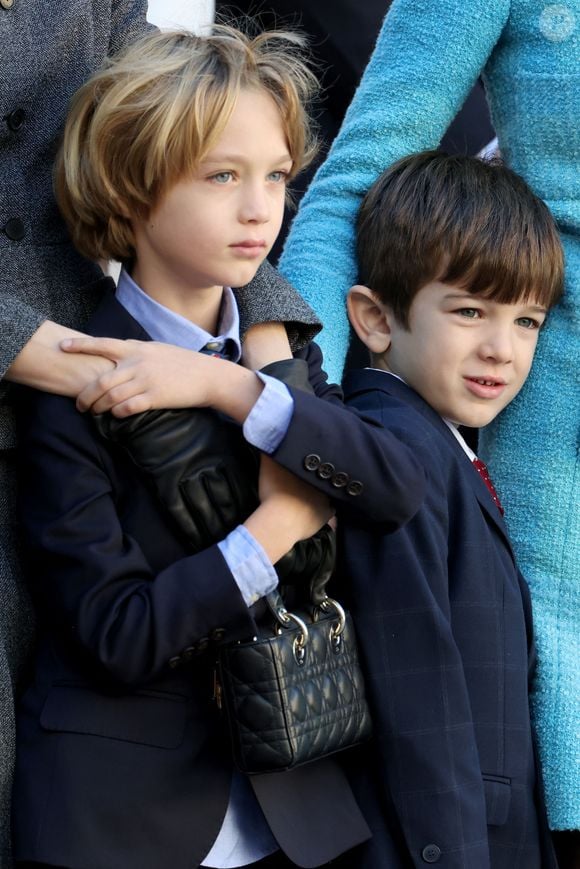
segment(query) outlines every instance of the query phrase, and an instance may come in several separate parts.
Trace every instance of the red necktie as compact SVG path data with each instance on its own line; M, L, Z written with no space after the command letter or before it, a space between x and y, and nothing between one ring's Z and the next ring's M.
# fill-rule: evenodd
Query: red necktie
M494 486L489 475L487 467L483 461L477 458L473 459L473 465L483 480L502 516L504 515L504 511Z

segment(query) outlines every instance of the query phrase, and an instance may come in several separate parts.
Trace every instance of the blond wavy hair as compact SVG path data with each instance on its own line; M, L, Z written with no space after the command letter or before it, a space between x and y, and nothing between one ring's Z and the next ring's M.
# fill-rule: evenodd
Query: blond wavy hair
M177 181L193 173L220 136L228 122L241 89L255 89L268 93L278 106L292 162L291 178L309 163L316 150L316 140L307 109L317 89L317 80L305 61L303 36L289 31L268 31L251 37L232 27L217 24L210 35L198 36L185 32L152 33L138 40L89 79L73 97L55 169L55 194L76 248L89 259L129 260L134 254L134 237L130 219L146 219L159 200Z

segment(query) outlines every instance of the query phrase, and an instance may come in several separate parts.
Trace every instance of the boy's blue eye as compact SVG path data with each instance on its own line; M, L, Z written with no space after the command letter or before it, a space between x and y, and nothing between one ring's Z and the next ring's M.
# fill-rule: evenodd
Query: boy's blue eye
M224 184L228 182L232 179L234 173L227 171L217 173L211 176L211 180L213 180L220 184Z
M281 182L285 182L288 176L288 173L282 170L277 170L272 172L268 175L268 179L276 183Z

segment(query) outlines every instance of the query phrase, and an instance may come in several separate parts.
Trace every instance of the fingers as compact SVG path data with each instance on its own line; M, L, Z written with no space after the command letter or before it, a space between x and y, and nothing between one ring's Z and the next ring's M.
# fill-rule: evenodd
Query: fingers
M111 407L111 413L118 418L123 418L153 409L153 404L148 393L140 393L142 394L132 395L127 399L116 404Z
M111 409L115 405L143 392L144 388L142 379L137 377L134 366L120 364L111 371L104 373L90 383L78 394L76 402L77 409L82 412L91 411L95 413L102 413Z
M145 343L132 340L126 340L85 336L76 338L67 338L60 342L60 349L69 353L79 353L106 357L115 362L122 360L135 353L136 346Z
M96 415L110 411L116 416L125 416L151 409L151 398L144 385L135 378L130 378L116 383L110 378L103 377L83 390L77 398L77 409L82 412L89 411ZM119 371L118 376L122 376L123 372Z

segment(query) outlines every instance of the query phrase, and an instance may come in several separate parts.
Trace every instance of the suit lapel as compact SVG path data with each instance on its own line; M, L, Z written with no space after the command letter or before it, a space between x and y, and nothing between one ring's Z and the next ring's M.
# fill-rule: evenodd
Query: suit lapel
M118 301L115 296L115 284L111 278L103 278L100 282L102 286L103 298L97 309L89 321L86 328L87 333L96 337L109 337L123 339L145 340L150 341L151 337Z
M482 509L504 540L514 564L515 559L504 520L481 476L473 466L461 446L439 414L434 411L416 391L397 378L379 370L367 369L363 371L355 371L348 374L345 381L345 395L350 398L357 394L379 390L410 405L428 421L439 433L456 457L464 479L472 489Z

